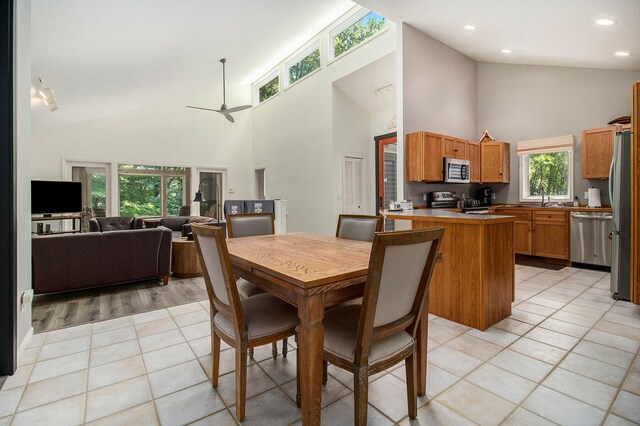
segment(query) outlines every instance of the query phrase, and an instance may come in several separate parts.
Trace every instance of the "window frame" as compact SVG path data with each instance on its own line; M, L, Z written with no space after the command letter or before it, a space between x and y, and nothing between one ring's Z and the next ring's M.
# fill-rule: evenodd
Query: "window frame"
M285 77L284 82L284 91L320 71L323 67L323 52L320 37L312 42L289 60L284 63L284 73ZM290 82L290 75L289 71L291 67L296 65L308 56L312 54L315 50L319 50L320 59L320 63L319 67L301 78L294 82Z
M363 8L356 12L337 25L328 32L328 55L327 64L330 64L339 59L345 56L384 33L389 29L389 19L386 17L366 8ZM335 55L334 38L339 34L372 12L377 14L385 19L385 25L383 29L361 41L361 42L351 48L338 56Z
M184 166L158 166L161 170L143 169L121 169L121 165L135 163L116 163L117 201L117 207L118 215L121 215L120 210L121 206L120 175L141 176L160 176L160 186L161 190L160 197L160 216L165 217L170 217L167 213L167 177L183 177L184 181L183 200L183 205L190 205L191 181L191 172L189 167L184 167L184 171L172 170L165 170L166 167L182 167ZM154 214L149 217L154 217Z
M574 200L574 153L572 149L563 149L545 149L537 151L531 151L523 155L519 155L519 202L534 202L541 201L541 195L529 195L529 155L535 154L567 152L569 156L568 163L568 194L566 197L562 196L550 196L550 201L561 202L568 202ZM548 195L545 193L545 200Z
M258 106L263 104L276 97L281 94L283 90L282 83L282 77L280 74L280 69L276 67L276 69L267 74L262 78L255 83L253 88L254 102L254 106ZM259 94L260 89L276 77L278 77L278 91L277 93L261 102Z

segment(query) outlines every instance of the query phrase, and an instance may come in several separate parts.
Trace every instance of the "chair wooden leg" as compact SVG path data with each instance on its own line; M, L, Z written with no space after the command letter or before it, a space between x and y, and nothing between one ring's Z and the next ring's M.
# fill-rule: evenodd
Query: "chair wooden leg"
M328 362L325 360L323 360L322 382L324 386L325 385L327 384L328 376Z
M218 383L219 372L220 358L220 338L214 331L211 336L212 352L212 357L213 361L212 366L212 383L213 387L217 387Z
M411 419L415 419L417 416L417 368L416 364L417 360L416 354L412 354L407 358L405 359L406 379L407 390L408 410L408 414Z
M246 389L247 359L247 352L246 343L243 343L240 348L236 348L236 358L235 362L236 372L236 417L239 421L243 421L245 417Z
M283 347L282 349L283 357L286 358L288 350L288 340L289 339L285 338L283 340Z
M249 348L248 350L249 358L253 360L254 358L254 348Z
M357 426L363 426L367 424L368 389L368 367L358 367L354 373L354 424Z
M273 359L276 359L278 354L277 343L278 342L273 342L272 345L272 353Z

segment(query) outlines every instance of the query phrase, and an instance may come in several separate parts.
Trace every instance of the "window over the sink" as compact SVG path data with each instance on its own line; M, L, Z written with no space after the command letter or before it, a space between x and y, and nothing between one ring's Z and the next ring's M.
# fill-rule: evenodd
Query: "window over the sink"
M573 185L573 135L520 142L518 143L519 169L519 179L520 183L519 198L521 202L534 201L540 201L543 193L545 197L550 196L551 201L569 201L573 199L574 190Z

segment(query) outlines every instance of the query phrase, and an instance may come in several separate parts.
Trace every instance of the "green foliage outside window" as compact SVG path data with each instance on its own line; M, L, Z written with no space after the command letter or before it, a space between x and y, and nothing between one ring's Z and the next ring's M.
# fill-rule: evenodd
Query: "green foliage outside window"
M259 88L259 101L260 103L266 100L275 95L279 92L279 77L277 76L270 81L266 83L266 84Z
M120 216L140 216L161 215L160 193L161 191L161 177L152 175L131 175L121 174L119 177L120 199Z
M531 154L528 156L529 174L529 193L531 196L536 195L541 195L540 188L544 190L545 195L558 196L563 196L567 197L569 194L569 152L556 152L552 153Z
M334 56L337 57L383 29L386 24L386 19L372 11L361 19L338 34L333 38L334 48Z
M299 80L305 76L319 68L321 64L320 61L320 49L318 48L304 58L299 62L289 68L289 82L293 83Z
M166 196L167 200L166 203L167 215L178 215L184 199L184 177L180 176L168 176L166 179L167 185L166 192Z

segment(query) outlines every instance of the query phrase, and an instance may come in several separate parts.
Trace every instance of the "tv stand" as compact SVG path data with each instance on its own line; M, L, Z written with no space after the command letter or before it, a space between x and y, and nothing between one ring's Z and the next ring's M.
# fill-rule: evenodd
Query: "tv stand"
M40 217L31 217L32 222L64 221L68 220L72 220L72 229L67 231L54 231L44 232L32 231L32 235L44 235L63 234L67 234L80 233L81 231L80 226L81 216L73 214L67 215L54 216L50 214L45 214ZM76 220L78 220L78 225L76 228Z

